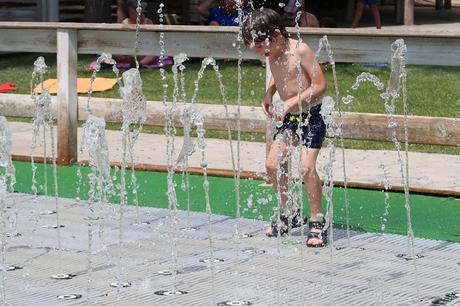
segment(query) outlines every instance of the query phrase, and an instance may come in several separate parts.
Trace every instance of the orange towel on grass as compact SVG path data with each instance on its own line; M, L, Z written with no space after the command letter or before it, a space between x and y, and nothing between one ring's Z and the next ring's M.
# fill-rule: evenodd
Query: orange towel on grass
M117 82L117 78L107 78L97 77L94 82L92 86L93 92L99 92L106 91L112 89ZM57 94L57 79L48 79L43 82L37 85L34 89L35 94L41 93L41 88L48 88L50 93L53 94ZM87 93L91 78L77 78L77 93Z

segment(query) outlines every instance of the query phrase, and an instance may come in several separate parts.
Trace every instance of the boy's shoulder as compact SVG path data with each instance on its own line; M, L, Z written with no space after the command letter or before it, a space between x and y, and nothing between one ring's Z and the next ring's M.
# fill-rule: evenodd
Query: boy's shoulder
M290 39L290 45L292 50L294 50L294 54L299 57L309 57L309 55L313 55L314 53L310 46L306 43L305 42L294 39Z
M293 48L293 50L299 54L300 54L311 51L311 49L309 45L303 41L300 41L296 39L290 39L291 48Z

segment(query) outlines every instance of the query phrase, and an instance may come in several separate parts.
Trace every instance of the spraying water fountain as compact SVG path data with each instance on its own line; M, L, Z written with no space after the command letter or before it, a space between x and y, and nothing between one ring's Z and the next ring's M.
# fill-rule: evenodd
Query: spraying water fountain
M62 273L61 250L61 228L65 226L60 223L59 205L58 194L59 194L58 187L56 156L56 148L54 132L54 117L51 108L51 96L48 89L43 87L44 76L47 71L47 66L43 57L39 57L34 63L34 69L30 84L31 92L31 96L34 101L35 107L35 113L33 123L33 136L31 148L32 182L32 192L37 196L36 175L36 167L34 163L34 154L38 144L38 139L42 129L42 138L44 174L44 181L43 188L45 196L48 196L47 147L47 133L49 130L49 140L50 138L53 183L55 206L55 210L43 212L41 214L56 214L56 224L48 224L41 226L50 229L56 229L57 235L57 249L59 253L58 266L58 273L51 276L52 279L63 280L73 278L72 274ZM37 82L42 83L41 92L37 94L34 89Z
M12 216L8 210L8 207L6 202L7 194L14 191L15 177L15 170L11 158L11 132L7 125L6 117L0 116L0 167L4 170L0 176L0 208L2 217L1 218L1 238L0 242L1 260L0 269L1 276L0 293L1 297L0 298L3 305L7 302L5 286L6 288L7 271L12 271L22 268L18 266L8 266L7 261L8 233L10 229L10 223L9 221Z
M87 300L89 301L91 294L92 279L91 277L93 269L92 257L94 252L93 247L94 233L98 233L99 239L103 240L105 218L107 218L108 209L106 208L109 196L114 194L114 187L112 181L111 171L109 162L108 149L105 134L105 121L101 118L90 115L84 126L84 131L80 148L81 152L87 151L89 158L89 164L91 171L88 176L89 183L88 200L88 214L85 218L88 225L87 273L87 293L86 291ZM78 170L78 175L81 179L81 164ZM99 227L98 231L93 230L97 227Z

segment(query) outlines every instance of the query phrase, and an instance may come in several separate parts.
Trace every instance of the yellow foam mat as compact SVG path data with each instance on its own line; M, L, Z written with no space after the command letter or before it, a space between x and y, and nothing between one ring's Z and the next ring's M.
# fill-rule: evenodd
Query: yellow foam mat
M92 85L92 92L99 92L106 91L112 89L117 82L117 78L107 78L97 77ZM38 94L42 92L42 88L47 88L51 94L56 94L58 85L57 79L48 79L37 85L34 89L34 92ZM88 91L91 79L89 78L77 78L77 93L87 93Z

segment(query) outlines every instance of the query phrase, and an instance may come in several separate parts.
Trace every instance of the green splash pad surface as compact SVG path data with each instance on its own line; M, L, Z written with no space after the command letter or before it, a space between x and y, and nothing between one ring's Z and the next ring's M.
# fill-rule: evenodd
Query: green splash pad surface
M388 215L385 216L385 193L381 191L354 189L348 188L348 194L350 229L368 232L383 232L403 235L407 233L405 202L404 194L393 192L388 193ZM460 223L457 219L460 215L460 199L440 197L411 194L410 199L412 224L415 237L460 242ZM242 179L240 184L241 204L241 217L256 219L268 220L275 215L276 198L272 188L259 186L263 181L248 179ZM138 186L138 201L141 206L161 208L168 208L167 191L167 173L144 171L136 171ZM233 178L209 177L209 194L213 214L236 216L236 201L235 184ZM77 198L78 166L57 167L59 197L70 198ZM191 211L205 211L205 195L203 187L203 175L190 175L190 182L189 203ZM16 179L15 192L31 193L32 177L31 163L26 162L13 162L16 169ZM334 227L346 228L345 189L336 187L333 191ZM179 208L183 210L187 209L187 193L182 190L181 186L184 178L180 172L174 175ZM89 187L88 182L89 167L81 167L82 181L79 197L83 200L87 199ZM37 163L37 183L39 194L43 194L44 190L45 165ZM46 168L48 185L48 194L54 194L53 187L52 165L48 164ZM131 172L127 170L126 178L129 205L133 203L133 195L130 188ZM304 211L308 216L308 203L304 192ZM120 198L116 196L110 199L110 203L119 203ZM111 172L117 179L114 184L119 184L119 173ZM323 208L327 206L323 197ZM386 225L382 231L382 224Z

